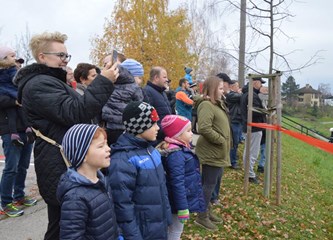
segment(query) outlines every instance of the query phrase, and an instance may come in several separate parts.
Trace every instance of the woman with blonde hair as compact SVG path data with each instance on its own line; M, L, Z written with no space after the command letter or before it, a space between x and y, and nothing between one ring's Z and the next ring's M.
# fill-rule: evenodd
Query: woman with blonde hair
M227 107L222 99L223 91L223 80L213 76L206 79L203 85L203 97L198 100L196 104L198 115L198 131L200 135L197 142L196 149L196 153L199 158L202 169L202 181L204 196L206 204L206 211L202 213L199 213L195 223L209 230L216 230L217 226L213 223L222 222L222 219L215 215L211 209L210 200L213 191L218 179L222 175L224 167L230 166L230 159L229 155L231 143L231 137L230 124Z
M83 96L80 95L66 83L66 67L71 58L64 43L67 39L67 35L58 32L50 33L46 32L41 34L33 36L30 42L30 46L33 56L37 63L29 65L21 69L18 73L15 80L19 86L18 100L22 103L24 111L27 113L28 120L32 127L39 130L42 134L55 141L60 144L66 132L73 124L81 123L89 123L91 119L100 113L102 108L113 91L115 82L118 76L118 69L110 63L106 65L101 74L97 76L93 83L88 86ZM47 204L48 214L48 228L44 239L59 239L60 204L57 200L56 195L57 186L61 175L66 171L66 166L60 153L59 148L37 137L34 152L34 159L37 182L41 196Z

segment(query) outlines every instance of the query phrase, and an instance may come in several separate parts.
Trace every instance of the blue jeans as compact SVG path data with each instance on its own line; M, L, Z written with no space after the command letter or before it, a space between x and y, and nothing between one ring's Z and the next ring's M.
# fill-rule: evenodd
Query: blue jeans
M27 169L29 168L30 159L33 146L33 144L26 144L26 133L19 133L20 137L24 141L25 145L21 147L17 147L11 143L11 138L10 134L6 134L1 136L3 143L3 147L5 158L5 166L2 174L0 186L1 206L3 207L10 203L12 203L13 199L19 199L25 196L24 190L25 186L25 181L27 173Z
M261 144L260 147L260 158L258 166L263 167L265 166L266 159L265 154L266 148L266 144L264 143L265 144Z
M237 155L237 151L241 136L242 132L242 124L240 123L231 123L231 127L233 136L233 146L230 151L230 161L232 166L236 166L237 164L238 157Z

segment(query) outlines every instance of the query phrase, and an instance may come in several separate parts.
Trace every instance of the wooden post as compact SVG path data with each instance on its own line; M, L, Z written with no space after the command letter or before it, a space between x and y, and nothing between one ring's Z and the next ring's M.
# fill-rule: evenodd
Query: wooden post
M271 167L271 146L272 144L271 139L272 131L270 130L266 130L266 140L265 138L266 147L265 152L266 160L264 168L264 195L267 199L270 195L271 189L271 172L272 174ZM272 93L271 89L272 83L272 79L268 78L269 81L268 84L269 91L268 96L268 102L267 106L269 110L273 105L272 100ZM270 113L267 117L267 123L271 125L272 120L271 118L271 114Z
M275 131L271 131L271 136L270 143L271 145L269 154L270 156L270 173L271 173L269 177L270 177L270 190L272 191L273 178L274 166L275 154L274 156L275 150L276 137L276 133ZM271 107L277 106L276 105L276 96L277 84L275 79L276 75L274 74L272 77L272 84L269 90L270 91L271 99ZM270 118L270 122L268 123L275 125L276 123L276 114L272 115L271 113Z
M277 167L276 186L276 204L279 205L281 204L281 168L282 162L281 139L281 131L277 131ZM278 72L279 75L275 79L277 87L277 106L276 104L277 110L277 125L281 127L282 119L282 111L281 92L281 86L280 77L281 73Z

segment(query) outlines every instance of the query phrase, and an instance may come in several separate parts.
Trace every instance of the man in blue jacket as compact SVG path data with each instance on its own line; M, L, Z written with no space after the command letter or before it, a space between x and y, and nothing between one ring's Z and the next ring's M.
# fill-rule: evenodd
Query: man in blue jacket
M144 90L146 95L148 99L148 103L155 108L158 114L160 119L157 123L160 129L158 133L156 144L164 139L165 135L161 129L161 120L167 115L172 114L172 110L166 94L165 92L166 88L165 87L168 81L167 71L163 68L158 66L152 68L150 72L150 77Z

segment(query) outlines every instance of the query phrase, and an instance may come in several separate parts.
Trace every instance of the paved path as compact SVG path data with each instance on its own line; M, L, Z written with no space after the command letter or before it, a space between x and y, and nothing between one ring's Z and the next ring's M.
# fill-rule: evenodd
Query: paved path
M36 181L36 177L34 167L34 160L32 156L30 165L28 171L26 181L26 187L25 191L27 195L31 196L39 200L36 206L24 208L24 215L20 217L14 218L9 218L4 215L0 215L0 240L36 240L43 239L47 226L47 212L46 205L40 197ZM4 159L3 155L2 142L0 138L0 178L1 178L4 165Z

